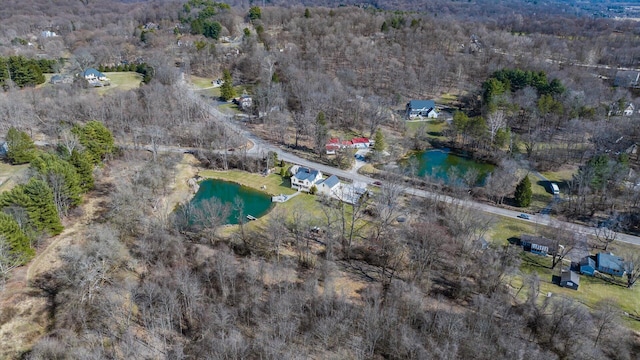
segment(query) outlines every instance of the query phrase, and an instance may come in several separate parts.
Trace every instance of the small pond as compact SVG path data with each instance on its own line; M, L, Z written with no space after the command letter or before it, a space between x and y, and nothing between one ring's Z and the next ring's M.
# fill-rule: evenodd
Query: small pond
M226 222L229 224L237 224L238 220L239 212L234 205L236 198L241 199L244 207L242 217L246 222L246 216L249 215L258 218L266 214L270 209L272 205L271 196L265 193L236 183L213 179L208 179L201 182L198 190L191 202L196 207L200 204L212 198L216 198L221 204L229 206L230 212Z
M465 175L478 174L474 185L483 186L487 176L494 170L495 166L488 163L479 162L469 158L453 154L450 150L446 149L433 149L414 153L404 163L406 172L416 171L417 176L424 177L429 177L442 181L447 184L451 185L452 178L456 178L455 182L460 182L465 183Z

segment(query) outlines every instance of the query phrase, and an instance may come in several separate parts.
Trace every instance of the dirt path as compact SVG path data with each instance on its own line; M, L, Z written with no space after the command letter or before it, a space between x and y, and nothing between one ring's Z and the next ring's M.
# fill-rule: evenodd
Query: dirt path
M61 234L46 241L33 259L26 265L14 270L10 279L0 293L0 359L11 359L18 358L46 333L49 322L47 300L39 290L31 287L31 281L41 274L48 272L61 266L60 251L83 240L83 232L91 225L102 210L108 195L108 190L115 179L128 176L135 166L121 163L111 165L96 180L97 189L86 195L81 206L82 212L81 216L68 220L64 223L65 229ZM184 155L180 163L176 165L175 179L166 196L159 200L164 205L158 208L158 216L168 216L178 203L190 200L192 192L186 181L198 174L197 161L192 155Z

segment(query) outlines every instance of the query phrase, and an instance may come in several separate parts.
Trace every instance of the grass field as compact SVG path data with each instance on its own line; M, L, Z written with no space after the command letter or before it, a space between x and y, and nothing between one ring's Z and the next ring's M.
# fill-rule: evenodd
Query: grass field
M24 175L29 167L29 164L19 165L12 165L4 162L0 162L0 192L7 191L14 187L18 183L17 180L23 175Z
M447 127L448 125L446 121L434 120L436 121L407 121L405 124L407 128L407 136L413 136L420 128L425 127L424 130L428 137L444 139L443 132Z
M101 94L109 91L118 90L129 90L137 88L140 86L142 79L142 75L135 72L108 72L104 74L110 79L110 86L95 88Z
M532 201L529 210L534 212L538 212L546 207L553 199L553 195L547 191L548 184L540 180L533 174L529 174L528 176L532 186Z
M640 284L628 290L625 286L601 279L580 275L580 288L576 291L558 286L552 283L552 275L559 275L560 264L554 270L550 269L551 259L529 253L521 252L521 259L520 274L513 275L509 280L509 284L514 288L514 294L522 287L523 277L534 273L538 274L540 281L540 296L546 296L549 292L557 296L565 296L576 300L593 309L601 300L612 300L625 312L633 314L640 314ZM507 244L509 238L516 238L523 234L536 234L540 229L537 224L505 217L501 217L487 236L495 246L501 246ZM621 243L613 243L609 250L619 254L623 254L634 246ZM640 331L640 323L625 317L625 324L636 331ZM518 296L523 300L526 292L521 291ZM617 278L619 282L623 283L624 279Z

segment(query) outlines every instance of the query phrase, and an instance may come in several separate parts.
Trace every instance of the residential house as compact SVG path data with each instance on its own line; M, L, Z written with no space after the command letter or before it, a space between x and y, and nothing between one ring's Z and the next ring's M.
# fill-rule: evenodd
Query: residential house
M337 150L341 149L340 145L336 144L328 144L325 146L326 150L326 154L329 155L335 155Z
M233 103L237 105L240 109L244 111L249 111L252 107L253 103L251 97L245 94L237 98L233 99Z
M628 104L623 110L623 115L626 116L631 116L634 114L635 108L634 104L632 103L628 103Z
M320 181L316 184L317 190L318 188L318 193L324 194L328 196L334 195L340 186L340 182L338 176L332 175L326 179Z
M307 192L322 179L322 173L317 170L304 167L297 166L293 166L291 170L292 174L291 179L291 187L295 189Z
M436 106L434 100L411 100L406 106L406 119L425 118L437 118L438 114L436 110Z
M598 253L596 256L596 268L598 272L599 272L616 276L623 276L625 272L624 267L624 260L620 257L616 256L611 253Z
M544 256L551 254L552 255L557 253L558 249L558 245L557 241L538 236L535 236L523 234L520 239L523 250L536 254Z
M560 286L563 287L569 288L574 290L578 290L579 284L579 276L576 272L568 270L562 270L561 276L560 279Z
M91 81L95 80L102 81L107 81L108 79L105 74L93 68L87 68L82 74L82 75L86 80Z
M353 148L368 148L370 145L370 140L367 138L364 137L360 138L354 138L351 140Z
M42 31L40 35L41 35L42 38L56 37L58 36L55 32L49 31Z
M640 72L636 71L628 70L624 71L620 70L622 71L617 71L614 80L614 86L619 87L630 88L634 88L640 86Z

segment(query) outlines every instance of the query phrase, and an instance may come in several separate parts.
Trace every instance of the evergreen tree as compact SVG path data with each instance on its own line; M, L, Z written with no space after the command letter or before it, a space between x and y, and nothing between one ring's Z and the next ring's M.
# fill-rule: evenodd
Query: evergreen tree
M326 118L324 112L320 111L316 117L315 132L315 141L316 149L321 156L325 153L324 148L328 138L328 130L326 124Z
M382 133L381 129L377 129L374 139L374 144L373 149L378 152L383 152L386 148L386 144L383 133Z
M223 83L220 88L221 96L222 100L228 101L234 98L235 98L236 94L235 90L233 87L233 80L231 74L229 70L225 69L223 72Z
M304 17L306 18L310 18L311 17L310 10L307 8L306 8L304 13Z
M532 194L531 183L527 175L522 180L517 186L515 192L515 199L517 206L522 207L527 207L531 204Z
M36 148L34 143L27 133L20 131L13 127L8 130L7 137L7 143L8 149L7 156L12 164L24 164L32 161L36 154Z
M58 235L63 229L57 209L54 202L53 192L45 182L37 178L33 177L23 186L23 190L29 199L29 202L26 207L29 215L30 220L38 231L44 231L51 235Z
M256 19L261 19L261 8L257 6L252 6L249 10L248 16L251 21L258 20Z
M80 178L80 185L84 192L91 190L94 186L94 181L93 172L94 166L91 158L86 151L84 152L80 152L74 149L71 155L68 160L70 164L74 166Z
M74 125L72 132L77 135L80 142L86 149L87 155L88 157L94 165L99 165L105 159L107 155L111 154L115 151L114 139L111 131L98 121L89 121L83 126Z
M389 26L386 21L384 21L381 27L381 32L388 32L389 30Z
M18 259L22 264L33 257L35 253L31 246L29 238L24 233L16 221L8 214L0 212L0 236L8 243L12 255Z
M71 164L55 155L44 153L32 160L31 165L42 177L47 183L53 192L54 202L59 213L66 215L69 208L78 205L81 200L82 188L80 185L80 178L76 170Z

